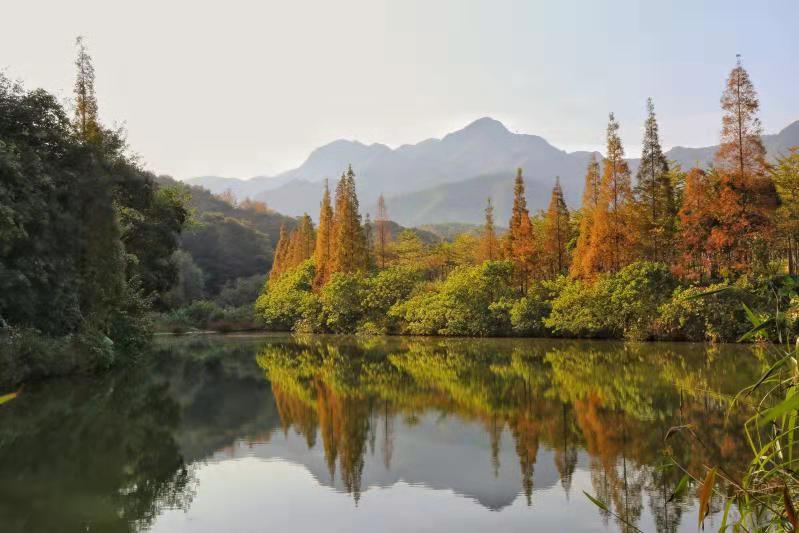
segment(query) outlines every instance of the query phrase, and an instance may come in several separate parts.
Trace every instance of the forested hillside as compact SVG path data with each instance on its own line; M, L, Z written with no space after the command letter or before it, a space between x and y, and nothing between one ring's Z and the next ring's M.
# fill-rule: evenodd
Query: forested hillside
M173 288L162 296L155 319L157 328L177 332L193 329L253 329L259 326L252 312L253 303L262 290L267 274L272 268L273 259L280 236L294 231L305 219L284 216L267 207L264 203L246 198L240 202L231 194L213 194L201 186L189 186L165 176L156 179L161 186L177 188L182 191L191 219L179 240L179 247L172 259L177 268L177 277ZM384 221L385 229L393 235L404 235L425 245L433 245L453 236L420 229L407 230L392 221ZM366 233L375 231L376 224L367 222L363 225Z
M134 357L148 339L147 311L173 284L179 274L171 258L188 215L180 188L162 187L128 155L122 134L104 127L98 119L98 105L94 92L94 71L89 54L79 38L74 113L71 119L55 97L40 89L30 91L0 76L0 383L15 383L30 378L85 369L106 368L117 362Z

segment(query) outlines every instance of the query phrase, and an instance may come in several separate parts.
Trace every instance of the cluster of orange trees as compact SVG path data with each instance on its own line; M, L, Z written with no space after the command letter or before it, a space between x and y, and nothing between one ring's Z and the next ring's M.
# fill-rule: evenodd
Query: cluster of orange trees
M767 162L757 112L760 104L746 70L739 63L731 72L721 102L724 113L720 146L711 169L693 168L686 172L677 166L670 166L661 148L652 100L648 101L648 117L645 123L642 156L634 186L618 132L619 125L611 113L608 126L606 155L602 163L592 159L587 169L582 207L573 217L567 212L557 184L543 224L531 221L526 209L521 174L517 178L513 213L504 250L525 278L544 279L561 273L590 280L601 274L617 272L625 266L639 260L666 263L677 277L699 282L787 268L789 273L795 274L795 190L799 175L799 158L795 150L772 165Z
M503 259L513 261L516 286L524 292L531 283L565 274L588 281L640 260L664 263L681 279L700 282L783 269L795 274L797 258L795 239L799 225L799 153L795 150L770 165L761 138L758 98L748 74L739 62L731 72L721 100L723 115L721 142L712 168L684 170L668 162L662 151L652 99L648 100L648 116L645 123L642 155L634 184L618 131L619 125L612 113L608 123L606 155L601 162L593 157L588 166L581 209L570 214L559 181L555 183L547 211L531 215L527 207L522 172L519 168L515 180L513 209L506 233L500 237L496 231L490 198L486 210L486 222L479 240L462 239L475 263ZM333 205L327 187L321 205L318 229L306 214L292 234L281 233L270 278L274 279L313 257L315 266L314 287L324 286L334 272L361 272L374 267L383 268L392 263L392 241L382 196L375 223L361 223L352 167L339 179Z

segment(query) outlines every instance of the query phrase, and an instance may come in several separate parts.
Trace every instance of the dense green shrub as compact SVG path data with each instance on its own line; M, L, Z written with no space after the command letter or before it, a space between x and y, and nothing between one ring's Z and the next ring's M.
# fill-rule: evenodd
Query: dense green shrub
M154 319L156 330L174 333L183 333L194 330L206 330L223 332L253 330L258 328L260 323L251 304L237 307L222 307L209 300L200 300L181 308L157 315Z
M389 310L395 305L407 299L422 280L422 274L418 268L398 266L386 269L367 279L363 299L363 305L368 325L364 324L360 331L366 334L386 333L397 332L399 328L396 317L389 314Z
M601 277L592 284L578 280L561 278L549 284L554 293L551 315L543 322L555 333L563 336L586 337L608 337L641 340L653 337L659 308L669 297L676 283L665 264L647 262L635 262L616 273Z
M472 267L461 267L454 270L444 282L432 284L427 291L416 295L392 308L390 314L403 321L403 331L413 334L468 335L478 336L501 335L508 334L510 330L510 301L513 297L513 290L511 286L512 263L502 261L495 261Z
M725 342L734 342L752 327L741 304L745 303L756 308L756 304L751 293L739 287L728 288L722 284L706 287L697 287L677 288L670 299L660 306L656 333L658 338L671 340Z
M535 286L529 290L527 295L514 301L510 309L510 318L512 331L515 335L531 337L540 337L548 335L548 331L544 323L545 318L549 315L551 308L550 302L548 300L548 292L541 286Z
M399 324L400 332L413 335L439 335L446 327L447 321L445 315L445 310L442 304L443 300L440 295L442 282L428 284L425 290L404 301L398 303L389 310L389 315Z
M113 341L117 355L129 358L134 358L144 350L150 340L153 325L148 314L151 306L152 297L145 296L139 284L135 279L125 287L117 304L111 313L108 330L108 335Z
M312 260L308 260L295 269L287 273L270 284L265 285L264 291L258 298L255 304L256 314L268 329L283 331L294 329L301 320L312 321L318 314L318 303L315 296L311 291L312 282L314 277L314 266Z
M312 289L313 266L310 260L266 287L256 304L256 316L268 329L372 335L393 334L470 336L550 336L602 338L734 341L747 330L749 324L741 303L746 302L758 313L765 304L765 299L746 289L744 281L726 292L703 299L694 299L708 288L680 288L665 264L637 261L614 274L604 275L591 282L562 276L553 280L533 284L525 296L520 296L512 283L510 262L486 262L478 266L456 268L442 281L426 281L417 267L397 266L374 273L335 274L319 292ZM193 317L187 323L198 320L208 304L197 304L182 312ZM205 323L223 323L223 318L205 317ZM247 323L243 313L232 323ZM229 319L231 310L216 308Z
M631 264L616 273L601 280L597 288L597 295L607 328L614 337L622 337L633 340L645 340L653 336L653 328L658 315L658 308L668 300L676 284L666 264L640 261Z
M573 279L562 276L546 284L553 293L550 315L544 319L545 326L554 334L566 337L600 337L609 335L605 315L602 310L601 301L597 295L598 284L590 284L578 279Z
M26 379L34 379L47 375L60 375L69 373L74 371L78 364L75 352L64 349L72 341L71 337L58 340L48 337L33 329L18 329L6 328L0 330L0 384L4 389L18 384Z
M76 334L59 337L53 337L31 328L0 328L0 390L7 389L27 381L82 372L94 372L107 369L114 364L129 359L131 353L125 351L108 337L97 331L88 329Z
M366 281L362 274L355 273L351 274L335 273L319 294L324 327L332 333L354 333L365 314L364 302Z

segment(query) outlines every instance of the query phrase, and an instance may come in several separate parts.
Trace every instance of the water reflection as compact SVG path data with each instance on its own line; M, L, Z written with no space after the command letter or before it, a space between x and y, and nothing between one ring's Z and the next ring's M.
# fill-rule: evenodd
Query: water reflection
M474 518L473 527L598 529L625 530L624 524L586 502L583 489L598 496L626 521L648 531L694 530L696 522L693 492L671 499L682 473L661 467L671 457L696 473L706 464L723 464L733 473L747 463L748 450L737 432L744 415L734 412L725 420L729 397L757 375L764 363L756 350L738 347L515 340L368 339L282 336L254 338L174 339L164 343L157 363L105 379L50 383L27 390L25 396L0 410L0 521L8 531L217 530L221 499L240 500L257 491L270 496L225 518L228 529L250 528L266 518L275 526L282 509L296 509L284 517L284 527L356 529L375 512L388 528L436 524L437 529L463 528L467 511L454 512L466 500L491 513ZM678 437L663 442L669 426L692 424L701 442ZM349 506L326 507L331 488L352 499ZM417 523L400 502L432 510ZM311 475L315 485L301 485L295 465Z

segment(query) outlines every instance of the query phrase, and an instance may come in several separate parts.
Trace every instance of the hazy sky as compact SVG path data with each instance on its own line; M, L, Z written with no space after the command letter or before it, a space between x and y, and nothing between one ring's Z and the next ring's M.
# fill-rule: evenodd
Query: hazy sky
M149 169L183 178L205 174L245 177L274 173L299 165L313 148L340 137L396 145L443 135L487 114L504 122L512 131L539 134L556 146L568 150L601 148L608 111L616 111L628 154L637 156L646 96L653 96L665 145L715 145L720 127L719 98L736 53L741 53L761 98L761 115L766 132L774 132L799 118L799 40L796 33L799 1L515 1L415 0L223 1L3 0L0 40L0 68L29 87L41 86L66 100L72 94L75 35L84 34L95 62L101 119L108 124L126 123L129 142Z

